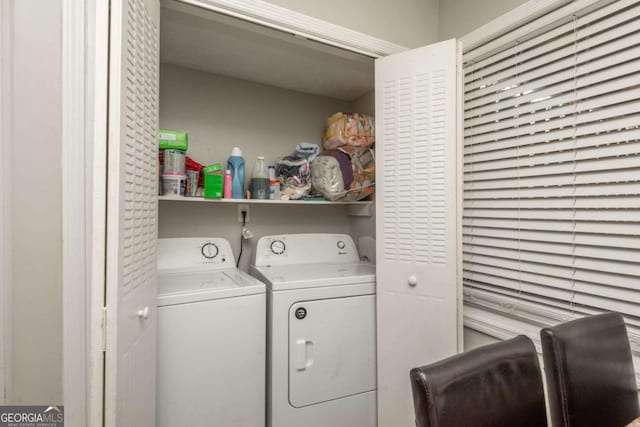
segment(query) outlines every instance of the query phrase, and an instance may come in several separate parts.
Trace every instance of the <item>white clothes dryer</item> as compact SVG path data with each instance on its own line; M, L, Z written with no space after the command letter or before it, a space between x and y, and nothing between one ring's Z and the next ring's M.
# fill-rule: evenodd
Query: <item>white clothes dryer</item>
M267 285L268 316L267 399L267 425L273 427L376 427L376 420L375 265L360 261L356 247L350 236L335 234L293 234L263 237L259 240L251 273Z
M164 427L207 425L218 426L265 426L265 358L266 310L265 285L247 274L236 269L235 260L228 241L218 238L175 238L171 239L159 239L158 262L158 299L157 396L157 426Z

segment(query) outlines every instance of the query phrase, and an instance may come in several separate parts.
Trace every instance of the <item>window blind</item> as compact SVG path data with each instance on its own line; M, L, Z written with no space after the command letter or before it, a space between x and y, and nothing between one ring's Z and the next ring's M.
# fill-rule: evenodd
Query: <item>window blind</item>
M464 53L463 279L465 304L507 314L518 319L545 325L605 311L617 311L625 317L634 353L640 353L640 0L576 1L564 3L556 9L498 37L476 45Z

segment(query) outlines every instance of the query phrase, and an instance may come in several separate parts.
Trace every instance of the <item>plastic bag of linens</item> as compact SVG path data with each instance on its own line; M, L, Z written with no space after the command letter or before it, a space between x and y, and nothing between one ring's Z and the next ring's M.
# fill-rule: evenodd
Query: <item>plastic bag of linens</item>
M363 114L353 113L336 113L327 120L327 124L323 136L324 152L314 160L311 166L312 186L313 190L321 194L328 200L361 200L373 194L375 182L375 154L372 147L375 141L374 122L373 118Z
M323 136L323 144L325 149L329 150L344 146L367 148L373 145L375 141L375 132L374 121L372 117L363 114L355 113L346 113L338 112L331 116L327 121L326 127Z
M341 149L328 150L314 160L311 165L312 186L315 191L321 194L328 200L361 200L373 194L375 179L375 159L374 150L370 148L357 148L346 152Z
M281 199L292 200L297 200L309 195L311 189L310 164L308 158L298 156L294 154L284 157L276 162L276 174L282 183Z

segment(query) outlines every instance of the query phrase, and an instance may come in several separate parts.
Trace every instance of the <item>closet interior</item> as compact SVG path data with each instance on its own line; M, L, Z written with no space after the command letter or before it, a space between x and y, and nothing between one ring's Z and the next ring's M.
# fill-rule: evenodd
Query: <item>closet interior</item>
M169 1L162 3L160 45L160 128L185 130L190 138L187 156L204 165L219 163L225 165L233 147L240 147L246 163L246 176L250 175L257 157L264 156L266 164L273 165L277 159L292 153L299 142L309 142L322 147L321 136L328 118L336 112L355 112L374 116L374 58L186 4ZM231 242L234 255L240 252L241 229L239 209L248 209L247 226L255 237L245 241L240 268L246 271L258 238L270 234L326 232L350 234L359 245L360 253L375 262L375 228L373 200L352 202L210 199L160 197L158 238L215 236L224 238Z

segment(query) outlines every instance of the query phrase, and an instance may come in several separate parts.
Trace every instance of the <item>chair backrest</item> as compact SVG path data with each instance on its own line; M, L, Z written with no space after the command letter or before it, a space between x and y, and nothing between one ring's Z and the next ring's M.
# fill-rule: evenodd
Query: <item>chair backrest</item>
M465 426L484 427L545 427L547 422L542 379L536 350L531 340L523 335L513 339L475 349L423 367L412 369L410 375L412 386L417 427L461 427Z
M623 318L614 312L600 315L590 316L541 330L541 335L546 378L551 416L554 427L611 426L623 426L640 416L634 366L628 338Z

